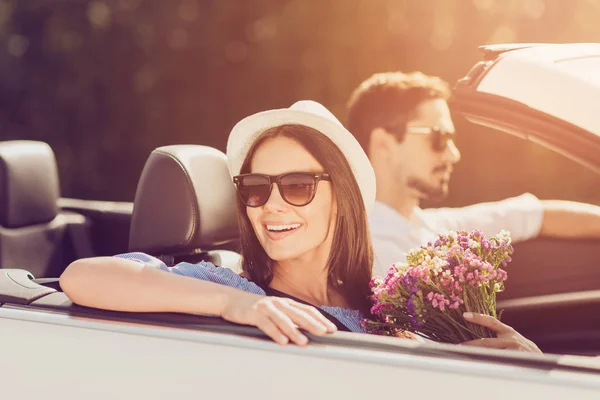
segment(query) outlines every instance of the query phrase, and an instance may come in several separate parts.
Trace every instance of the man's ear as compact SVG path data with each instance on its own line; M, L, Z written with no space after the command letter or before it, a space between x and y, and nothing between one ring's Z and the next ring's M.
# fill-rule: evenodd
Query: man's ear
M383 157L389 153L395 141L395 139L392 134L388 133L385 129L381 128L376 128L372 130L369 145L369 158L374 157Z

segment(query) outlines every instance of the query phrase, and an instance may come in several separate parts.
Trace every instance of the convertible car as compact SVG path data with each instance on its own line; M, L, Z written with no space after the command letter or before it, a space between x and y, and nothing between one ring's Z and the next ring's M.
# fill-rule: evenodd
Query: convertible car
M98 310L73 304L61 291L56 277L76 258L141 251L151 254L168 263L205 260L235 270L239 269L238 239L234 185L222 185L229 180L225 155L217 149L198 145L162 146L151 153L142 172L133 203L99 202L60 198L56 162L51 148L45 143L30 141L0 142L0 314L2 399L60 398L65 399L125 398L144 399L219 397L244 399L373 398L379 396L424 397L458 396L462 399L504 399L514 397L600 399L600 242L591 241L536 240L516 245L507 289L497 307L503 310L503 320L537 343L545 355L411 341L344 332L312 338L307 347L277 346L256 328L229 323L217 317L166 313L129 313ZM483 58L456 84L452 107L472 122L535 141L600 172L600 119L594 115L600 100L600 44L482 46Z

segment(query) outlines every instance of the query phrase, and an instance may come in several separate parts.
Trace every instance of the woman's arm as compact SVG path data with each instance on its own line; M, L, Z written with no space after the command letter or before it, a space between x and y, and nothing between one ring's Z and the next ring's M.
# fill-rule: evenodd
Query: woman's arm
M166 272L154 267L129 260L115 257L98 257L77 260L68 266L61 276L59 281L62 289L71 300L80 305L110 310L138 312L181 312L193 314L204 314L221 315L227 296L236 291L236 289L221 285Z
M142 312L174 312L217 315L232 322L257 326L278 343L285 344L290 340L298 344L306 344L307 338L298 331L298 327L318 335L335 331L336 327L314 308L286 299L267 297L241 291L235 288L171 273L130 260L113 257L99 257L78 260L69 265L60 278L60 285L65 294L74 302L84 306L119 311Z

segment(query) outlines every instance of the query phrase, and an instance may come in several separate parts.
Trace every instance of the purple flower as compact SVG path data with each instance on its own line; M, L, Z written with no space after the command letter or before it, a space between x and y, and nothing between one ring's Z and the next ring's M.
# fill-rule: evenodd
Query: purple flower
M506 232L487 239L481 231L459 231L440 235L433 241L408 255L406 263L392 265L384 277L370 281L371 292L372 312L375 321L368 325L369 331L392 336L405 328L410 331L417 329L425 335L429 328L436 332L445 332L448 326L459 326L465 322L461 319L453 320L450 324L447 319L466 311L465 302L471 311L495 315L495 297L488 297L493 293L502 292L507 277L505 269L499 268L510 262L513 249L510 242L510 237ZM456 331L447 331L448 338L456 335ZM477 300L477 296L485 296L485 301ZM440 324L436 323L445 319L446 323ZM464 327L467 331L472 332L472 328Z

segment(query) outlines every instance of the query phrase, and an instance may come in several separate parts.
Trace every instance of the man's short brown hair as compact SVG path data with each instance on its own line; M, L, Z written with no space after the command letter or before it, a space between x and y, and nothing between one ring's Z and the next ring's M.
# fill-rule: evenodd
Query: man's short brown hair
M414 116L416 107L425 100L440 98L448 101L451 92L448 83L438 77L427 75L421 72L404 73L400 72L376 73L360 84L353 92L347 105L347 127L357 139L367 154L372 130L379 128L385 128L389 126L405 126Z

